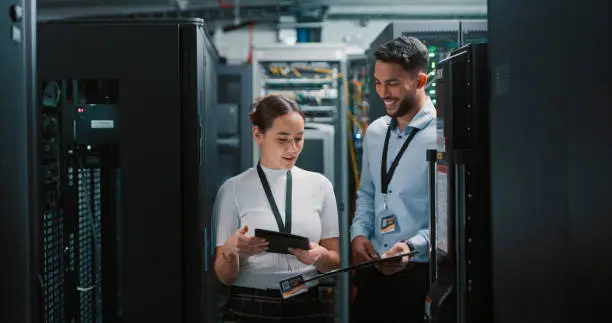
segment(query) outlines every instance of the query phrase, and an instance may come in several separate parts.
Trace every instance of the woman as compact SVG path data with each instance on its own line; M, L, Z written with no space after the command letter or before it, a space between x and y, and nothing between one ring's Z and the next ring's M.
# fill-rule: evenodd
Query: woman
M325 315L318 297L317 288L309 286L309 292L283 300L279 288L279 281L300 274L306 279L320 272L325 272L339 267L339 236L337 206L332 184L323 175L298 168L294 165L302 150L305 118L303 113L295 102L283 97L270 95L258 102L251 114L254 140L260 147L260 160L256 166L228 180L220 187L215 203L215 215L218 224L216 232L217 242L215 271L221 282L231 287L231 294L225 312L240 322L280 322L287 319L293 322L321 322ZM290 250L290 254L266 253L268 242L253 236L256 228L274 231L282 231L309 238L310 243L309 250Z

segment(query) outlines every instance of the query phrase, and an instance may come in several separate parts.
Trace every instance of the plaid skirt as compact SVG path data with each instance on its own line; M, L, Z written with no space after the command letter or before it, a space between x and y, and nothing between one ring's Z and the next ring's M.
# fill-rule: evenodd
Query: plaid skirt
M230 297L224 310L223 321L226 323L278 322L305 323L325 323L327 318L325 310L319 298L318 288L314 287L307 292L287 299L283 299L279 290L265 290L233 286L231 289Z

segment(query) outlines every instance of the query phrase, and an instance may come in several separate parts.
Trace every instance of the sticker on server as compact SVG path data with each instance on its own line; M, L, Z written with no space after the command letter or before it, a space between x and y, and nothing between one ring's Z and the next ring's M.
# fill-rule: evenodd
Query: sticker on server
M114 120L92 120L91 123L91 128L94 129L107 129L114 128Z

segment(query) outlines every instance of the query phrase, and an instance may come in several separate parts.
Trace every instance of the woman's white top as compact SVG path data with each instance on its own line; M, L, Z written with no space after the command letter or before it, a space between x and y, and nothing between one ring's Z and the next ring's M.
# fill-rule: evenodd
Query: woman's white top
M248 226L247 236L253 236L256 228L276 231L280 231L255 167L253 167L226 181L220 188L216 197L214 209L214 217L217 221L216 234L216 244L221 247L231 235L244 225ZM339 221L336 200L332 185L328 179L321 174L292 167L292 223L291 233L306 237L312 242L318 243L322 239L339 237ZM254 256L240 258L239 274L233 285L238 286L263 289L279 289L279 281L300 273L306 278L317 275L314 265L304 265L293 255L276 254L265 252ZM272 193L284 224L285 214L286 170L274 170L262 167L270 185Z

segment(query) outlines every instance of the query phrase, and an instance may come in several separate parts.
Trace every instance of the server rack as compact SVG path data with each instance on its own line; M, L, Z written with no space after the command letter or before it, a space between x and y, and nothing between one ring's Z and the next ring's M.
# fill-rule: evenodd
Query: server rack
M0 28L4 31L0 40L0 61L2 65L0 83L0 175L0 244L2 249L0 271L0 279L4 301L0 309L0 322L39 322L38 302L39 286L37 273L38 269L38 246L31 242L36 239L37 233L34 229L38 222L36 217L41 207L41 202L37 193L38 186L37 143L31 138L36 134L37 118L35 118L35 93L36 57L35 53L36 37L36 3L32 1L14 1L0 0L0 9L4 13L0 15Z
M438 62L447 57L451 51L468 43L475 43L486 42L487 38L487 20L433 20L394 22L389 24L372 42L367 52L370 63L369 69L371 75L374 75L374 66L375 60L373 54L376 49L384 43L400 36L412 36L417 38L423 42L428 48L430 53L430 70L428 71L430 79L426 87L427 93L431 98L435 106L437 102L435 84L432 76ZM385 115L384 105L376 93L375 83L372 79L368 84L368 100L369 108L368 112L370 120L375 120L380 117Z
M488 24L487 20L461 20L460 23L460 47L468 44L487 43L489 38L488 33Z
M348 111L349 117L347 126L350 132L349 143L349 164L346 166L350 169L349 192L349 223L352 223L355 211L355 203L359 186L362 162L363 137L370 121L368 117L368 105L367 101L368 87L369 80L372 76L368 70L368 57L366 53L356 55L348 55L347 66L349 80Z
M488 125L489 107L489 82L488 47L486 43L467 45L452 51L447 59L441 61L436 70L437 93L439 98L437 116L437 150L430 150L427 155L430 166L430 207L431 211L430 228L430 264L431 286L426 302L427 322L445 323L492 322L490 234L489 149L489 129Z
M199 294L198 289L192 289L194 299L193 308L194 312L201 308L205 310L204 316L205 322L218 322L218 313L216 303L218 299L218 288L220 284L215 272L214 267L216 241L214 236L215 224L212 215L212 208L216 194L220 184L215 183L215 171L220 165L218 143L215 139L220 127L217 114L215 108L218 103L218 82L219 54L211 39L204 30L199 33L201 40L199 44L200 48L199 57L203 62L204 83L204 101L205 113L201 114L200 125L206 130L198 135L202 143L201 146L203 150L200 154L200 177L199 186L203 188L199 197L202 208L197 216L204 216L197 221L203 221L204 229L204 262L203 267L193 267L192 276L205 275L205 295ZM196 235L191 245L197 247L192 250L193 255L199 255L201 242L200 237ZM198 316L194 316L194 320L199 323Z
M218 114L219 124L223 125L223 129L219 128L218 136L219 156L223 161L219 163L220 167L220 183L233 176L253 166L253 143L251 123L249 118L249 114L252 104L251 65L218 65Z
M55 160L59 168L42 170L48 174L45 190L48 208L43 215L43 286L55 289L46 293L42 304L45 322L145 322L149 321L200 322L205 319L209 263L208 235L214 191L210 174L203 169L215 167L216 133L211 107L215 101L214 59L210 58L211 44L201 20L106 20L49 22L39 25L39 77L43 131L45 137L44 156Z
M346 45L340 44L307 43L292 45L253 45L252 75L253 79L253 99L270 94L280 94L296 100L306 115L306 131L317 132L318 136L305 137L304 150L297 163L298 167L328 175L334 187L338 203L340 226L340 254L342 266L348 266L350 251L348 211L348 154L347 139L348 135L347 120L347 88ZM338 280L322 284L329 286L327 292L334 295L335 301L329 303L336 315L336 320L348 320L349 298L348 274L342 274ZM253 149L253 164L259 159L259 150ZM333 172L325 168L326 161L333 160ZM318 169L312 167L324 167ZM329 155L330 150L333 154Z
M612 260L609 256L612 206L610 199L612 169L609 165L612 158L612 108L612 61L606 57L592 61L593 53L610 53L612 49L611 25L612 17L612 2L591 0L562 2L539 2L490 0L487 6L490 36L491 96L490 130L491 134L491 169L493 274L495 323L576 322L597 322L611 314ZM568 39L578 39L579 50L567 50ZM585 34L593 38L584 41ZM587 61L587 67L578 62Z

